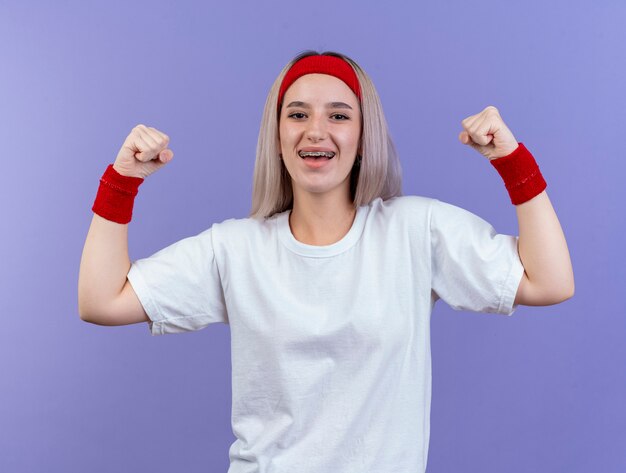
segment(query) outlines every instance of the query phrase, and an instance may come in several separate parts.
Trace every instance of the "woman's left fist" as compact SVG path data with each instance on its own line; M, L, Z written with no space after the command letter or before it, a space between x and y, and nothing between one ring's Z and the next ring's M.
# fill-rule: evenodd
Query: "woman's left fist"
M459 140L464 144L471 146L490 160L505 156L511 153L518 147L518 143L512 133L503 121L496 107L492 106L487 106L482 112L465 118L461 123L464 130L459 135Z

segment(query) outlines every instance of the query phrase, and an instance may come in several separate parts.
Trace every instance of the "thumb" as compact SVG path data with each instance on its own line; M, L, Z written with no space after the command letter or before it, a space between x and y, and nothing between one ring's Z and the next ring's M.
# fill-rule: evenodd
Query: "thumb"
M173 157L173 152L169 149L165 149L159 153L159 157L158 160L162 163L164 164L170 161Z
M462 131L458 136L461 143L468 145L473 145L474 143L471 138L468 132L466 131Z
M459 134L459 140L464 144L471 147L479 153L484 156L491 160L492 159L491 155L492 151L488 145L484 146L477 143L473 141L470 135L465 130Z
M148 176L160 169L167 164L171 160L173 156L173 152L170 150L163 150L153 159L145 163L144 164Z
M474 142L468 132L464 131L459 134L459 140L464 144L470 146L474 149L484 155L484 151L486 147Z

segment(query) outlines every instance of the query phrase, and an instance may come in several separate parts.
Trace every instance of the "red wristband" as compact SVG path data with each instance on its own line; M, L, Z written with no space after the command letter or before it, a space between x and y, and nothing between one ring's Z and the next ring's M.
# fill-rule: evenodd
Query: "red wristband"
M519 142L517 148L510 154L502 157L490 160L490 162L501 176L509 193L512 204L518 205L531 199L545 190L547 185L532 154L529 152L522 142Z
M100 184L92 210L95 213L108 220L125 225L131 221L134 199L138 192L138 188L144 180L143 178L127 176L123 176L116 171L111 163L107 168L100 180Z

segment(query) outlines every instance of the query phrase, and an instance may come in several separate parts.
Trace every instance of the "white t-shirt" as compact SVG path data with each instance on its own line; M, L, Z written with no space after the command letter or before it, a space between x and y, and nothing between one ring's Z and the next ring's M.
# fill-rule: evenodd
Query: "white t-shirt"
M354 473L425 472L430 432L431 381L430 314L439 297L455 309L511 315L517 307L513 303L523 272L515 236L497 234L490 224L464 209L424 196L403 196L359 207L351 229L339 242L326 246L312 246L296 241L289 228L288 210L263 221L249 218L225 220L196 235L179 241L146 258L133 261L128 277L150 319L149 326L152 335L198 330L218 321L230 325L232 355L232 430L237 439L230 447L230 473Z

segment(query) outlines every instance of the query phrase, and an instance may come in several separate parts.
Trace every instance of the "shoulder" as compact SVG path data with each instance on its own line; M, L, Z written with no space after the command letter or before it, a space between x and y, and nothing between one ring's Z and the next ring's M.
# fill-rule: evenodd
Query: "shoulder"
M397 212L409 212L413 214L417 212L425 214L429 217L433 214L438 215L442 215L448 217L452 217L460 215L473 215L471 212L461 207L435 198L415 195L411 195L393 198L383 202L383 204Z
M488 239L493 238L496 234L495 228L487 221L480 216L471 211L456 205L444 201L434 200L430 216L430 229L433 236L440 238L461 239L469 241L473 238L481 238Z
M213 224L211 228L213 241L214 245L229 246L236 246L248 244L253 241L261 241L265 239L270 238L275 228L275 222L277 215L269 218L259 219L249 217L243 218L231 218L218 223Z
M482 218L470 211L457 205L435 199L433 199L431 210L431 220L433 223L448 222L459 225L463 224L483 222Z
M435 199L423 196L413 195L403 195L384 200L377 198L369 204L366 227L372 231L380 232L389 237L393 235L412 235L420 239L428 230L430 218L431 207Z
M380 213L390 217L394 216L403 217L410 217L414 219L424 218L428 219L432 206L436 199L424 196L414 195L407 195L405 196L400 196L385 200L379 198L370 203L370 207L377 213Z
M213 228L220 232L227 233L236 232L234 233L247 232L256 232L263 231L275 224L275 220L279 214L276 214L269 218L254 218L250 217L240 218L230 218L217 223L213 224L212 228Z
M408 221L421 228L425 226L434 229L446 229L446 231L461 231L477 228L482 228L489 224L479 216L461 207L435 198L415 195L397 197L384 201L377 199L369 205L375 210L374 214L380 213L387 222L396 221Z

